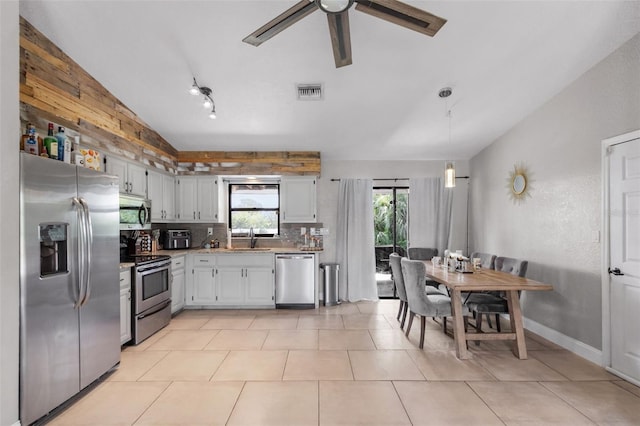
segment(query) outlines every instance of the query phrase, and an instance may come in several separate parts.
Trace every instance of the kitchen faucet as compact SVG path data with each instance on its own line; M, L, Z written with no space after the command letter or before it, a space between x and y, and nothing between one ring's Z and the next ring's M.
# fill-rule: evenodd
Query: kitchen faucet
M255 236L255 235L253 227L251 227L249 232L250 242L250 248L255 248L255 247L257 240Z

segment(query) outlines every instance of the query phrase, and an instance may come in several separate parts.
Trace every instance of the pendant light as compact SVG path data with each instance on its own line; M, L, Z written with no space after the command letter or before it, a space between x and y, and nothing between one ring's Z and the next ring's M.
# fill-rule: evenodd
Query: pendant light
M451 188L455 187L455 167L453 161L445 161L445 188ZM452 94L452 90L450 87L446 87L441 89L438 94L440 98L446 99ZM451 144L451 121L452 117L451 110L447 108L448 125L449 141L449 147Z

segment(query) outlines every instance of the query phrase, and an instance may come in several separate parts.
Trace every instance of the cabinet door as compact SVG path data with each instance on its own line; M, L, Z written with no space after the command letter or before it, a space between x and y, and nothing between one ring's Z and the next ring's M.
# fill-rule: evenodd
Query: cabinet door
M316 177L283 177L281 181L281 212L282 214L281 223L291 223L316 222Z
M245 289L244 280L245 268L233 266L229 266L225 267L218 267L216 276L217 298L217 303L220 305L243 305L245 302Z
M131 340L131 304L130 289L120 289L120 337L121 345Z
M146 197L147 193L146 168L130 163L128 163L127 172L127 176L129 183L129 192L132 194L138 195Z
M164 211L163 204L164 200L163 187L163 181L164 175L153 171L148 171L148 197L151 201L151 219L154 222L164 220Z
M124 344L130 340L131 340L131 304L132 306L131 297L131 269L120 271L119 279L120 277L120 336L121 344Z
M171 308L172 314L177 312L183 308L185 304L185 269L181 269L172 272L172 287L171 292L172 306Z
M164 216L165 220L171 221L175 219L175 178L171 176L163 175L163 200Z
M268 305L270 306L275 304L274 297L274 270L271 268L247 268L245 273L246 277L246 305Z
M200 177L198 180L197 187L198 211L196 220L206 222L217 222L218 218L218 192L217 177Z
M193 292L192 297L191 304L200 305L212 305L216 302L215 292L214 275L215 269L211 267L205 268L194 268Z
M105 168L107 174L118 176L119 180L119 192L128 192L127 169L127 163L118 159L114 157L107 157L106 167Z
M194 178L179 178L178 183L179 200L178 207L178 219L182 222L192 222L196 220L197 196L197 180Z

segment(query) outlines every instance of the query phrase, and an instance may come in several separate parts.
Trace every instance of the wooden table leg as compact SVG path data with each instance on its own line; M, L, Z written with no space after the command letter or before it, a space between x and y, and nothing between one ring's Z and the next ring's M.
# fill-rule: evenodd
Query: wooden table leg
M460 359L469 359L470 356L467 350L466 334L464 326L464 322L462 306L461 291L458 289L453 289L451 295L451 301L453 314L454 336L457 357Z
M516 339L514 347L516 356L520 359L527 359L527 352L521 310L518 291L514 290L506 291L507 295L508 308L510 317L511 330L516 334Z

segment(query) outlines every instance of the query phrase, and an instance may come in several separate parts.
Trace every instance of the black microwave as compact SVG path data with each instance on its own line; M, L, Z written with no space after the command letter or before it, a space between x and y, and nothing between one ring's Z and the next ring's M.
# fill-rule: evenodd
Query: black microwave
M119 212L120 230L151 230L151 201L142 197L125 194L120 194L119 203Z

